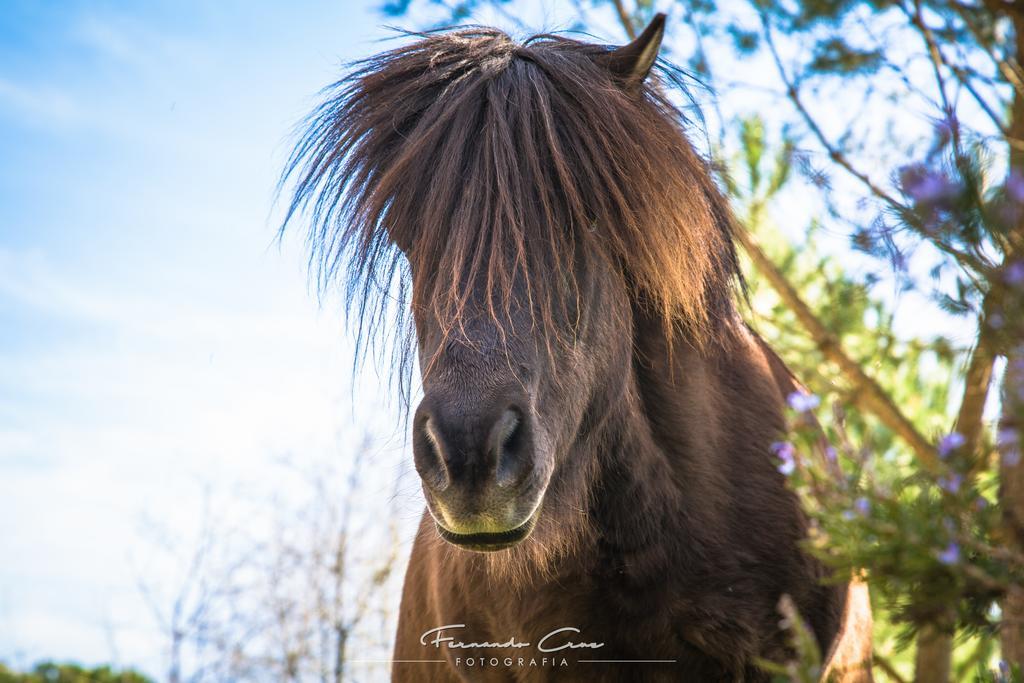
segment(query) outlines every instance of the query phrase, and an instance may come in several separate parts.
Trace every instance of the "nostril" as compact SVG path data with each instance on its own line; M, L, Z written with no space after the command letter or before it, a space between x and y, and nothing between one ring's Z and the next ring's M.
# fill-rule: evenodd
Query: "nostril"
M521 457L525 432L522 414L516 409L510 408L505 410L492 428L490 440L491 449L495 456L497 463L497 483L501 486L506 486L518 479L522 466Z
M420 475L429 481L434 489L439 491L445 489L450 484L448 469L445 462L442 445L432 420L428 417L421 424L416 436L414 445L419 445L423 457L417 459L418 468Z
M521 419L517 410L507 408L492 429L491 441L493 450L499 455L506 450L515 450L517 436L520 434L520 427Z

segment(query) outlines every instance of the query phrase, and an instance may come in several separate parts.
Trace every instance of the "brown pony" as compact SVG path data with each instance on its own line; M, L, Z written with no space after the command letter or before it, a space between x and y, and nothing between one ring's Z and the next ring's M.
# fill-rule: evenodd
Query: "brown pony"
M733 298L740 281L730 209L683 132L684 118L668 96L679 72L656 61L665 21L660 14L636 41L617 50L545 34L521 44L490 28L419 34L416 42L362 61L315 112L285 171L297 184L289 214L309 209L314 263L324 284L341 275L362 334L391 327L416 342L424 396L412 419L414 460L427 502L406 575L393 666L394 680L762 681L758 658L784 662L791 653L776 605L788 594L844 680L869 680L866 592L822 584L824 569L799 549L807 523L769 452L784 430L784 397L799 388L779 359L741 322Z

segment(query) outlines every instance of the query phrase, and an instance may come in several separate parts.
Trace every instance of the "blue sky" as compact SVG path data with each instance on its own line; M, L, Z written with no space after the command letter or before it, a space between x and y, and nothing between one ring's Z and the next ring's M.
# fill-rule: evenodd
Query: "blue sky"
M317 90L337 77L343 61L375 52L388 34L373 2L17 2L0 12L0 558L0 659L30 661L47 655L96 662L113 658L152 667L160 655L136 588L146 549L140 519L154 519L185 536L195 528L204 491L211 486L275 494L280 457L316 458L345 449L349 435L371 425L382 460L399 461L404 443L372 369L350 384L351 348L334 300L321 309L307 283L301 239L293 235L279 248L273 241L280 208L272 206L273 188L286 154L291 127L314 105ZM567 26L567 3L539 3L536 28ZM784 227L794 235L806 224L803 217ZM411 494L407 515L414 520L418 504ZM389 475L374 485L389 491Z
M376 420L381 451L401 450L372 377L358 388L359 406L351 402L349 345L333 301L321 310L308 288L300 238L276 247L272 192L293 124L309 109L319 88L336 78L341 61L369 53L384 34L379 16L362 3L140 3L124 2L36 3L5 3L0 28L0 558L0 659L31 660L45 655L99 662L112 657L149 664L157 660L135 584L144 553L139 520L154 519L185 534L194 526L202 493L210 484L246 482L272 490L275 461L287 454L309 457L338 449L339 434Z

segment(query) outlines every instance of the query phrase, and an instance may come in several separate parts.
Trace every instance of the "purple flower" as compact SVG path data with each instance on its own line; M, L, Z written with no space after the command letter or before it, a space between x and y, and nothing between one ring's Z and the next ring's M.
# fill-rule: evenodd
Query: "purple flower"
M829 462L836 462L838 458L838 454L836 449L830 445L825 448L825 455Z
M865 497L858 497L854 503L854 507L857 513L862 516L866 516L869 514L871 506L870 501Z
M964 436L957 432L953 432L940 439L938 446L938 453L941 458L946 458L954 451L965 445L966 441Z
M1006 184L1006 192L1009 197L1015 201L1020 202L1024 202L1024 178L1018 170L1014 169L1009 175Z
M950 197L958 193L959 187L943 173L926 168L921 165L917 164L904 167L900 172L900 182L905 193L915 201L921 203L930 203Z
M955 494L959 491L963 481L963 477L957 473L949 477L940 477L938 480L938 485L949 493Z
M956 543L951 541L945 549L937 554L937 558L939 562L945 565L953 565L960 561L960 551L959 547Z
M820 401L819 397L813 394L805 394L798 392L793 392L788 397L787 401L790 407L798 412L804 413L812 410L820 405Z
M954 113L948 113L946 117L936 123L936 134L942 145L947 144L954 134L959 128L959 123Z
M1022 344L1017 346L1012 355L1014 358L1009 367L1018 372L1024 373L1024 344Z
M1024 261L1017 260L1011 263L1006 266L1003 275L1004 281L1009 285L1016 287L1024 285Z
M781 458L792 458L795 454L795 447L792 443L784 441L772 443L770 447L773 453L774 453Z
M795 470L796 464L795 457L796 453L795 448L790 442L776 442L771 445L772 450L781 462L778 466L778 470L783 474L787 476L791 475Z
M1022 214L1022 204L1018 202L1010 201L995 204L995 214L999 221L1006 225L1016 225L1020 221Z
M1020 461L1019 433L1013 428L1006 427L1001 429L997 432L996 441L997 447L1002 453L1003 462L1010 467L1015 467Z

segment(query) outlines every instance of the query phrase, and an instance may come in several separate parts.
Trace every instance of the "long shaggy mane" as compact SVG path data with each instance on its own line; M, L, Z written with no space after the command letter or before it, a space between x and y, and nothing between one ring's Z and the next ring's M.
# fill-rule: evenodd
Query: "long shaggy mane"
M389 327L391 315L405 316L411 307L429 308L446 331L459 328L473 287L486 286L487 314L507 326L514 289L525 294L537 330L550 336L577 302L581 261L601 260L668 328L685 330L695 343L703 343L732 311L732 290L738 276L731 231L732 217L704 162L684 136L684 116L669 98L679 73L663 63L646 83L628 89L596 59L610 48L552 35L538 35L519 44L497 30L473 28L414 35L415 41L357 63L345 77L325 90L325 99L308 118L282 177L282 185L294 188L285 224L302 212L310 217L311 261L322 289L341 282L348 310L358 321L358 339L386 328L409 332L408 317Z

